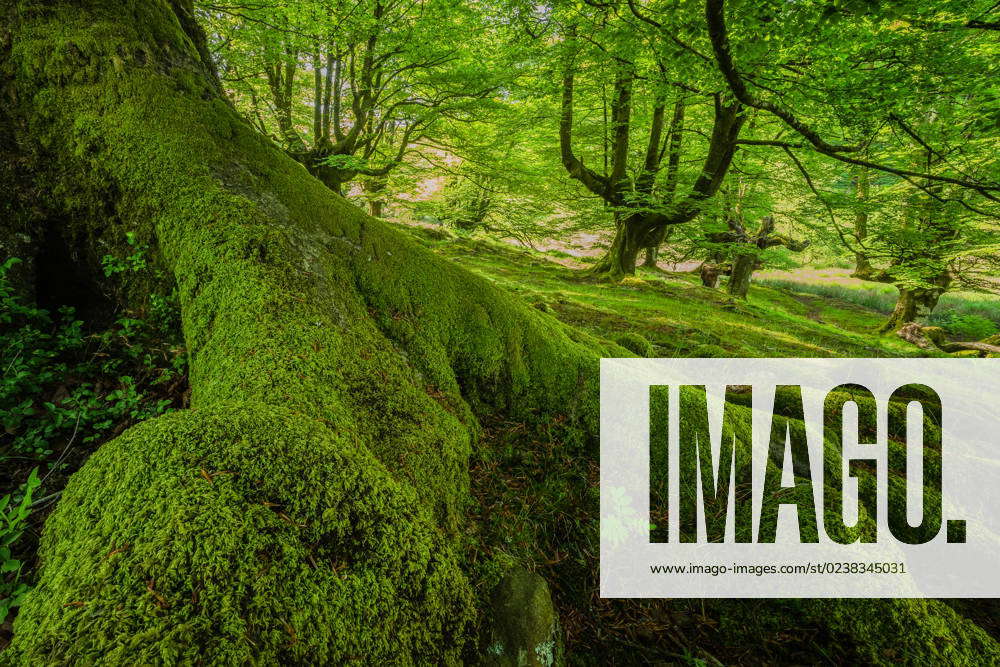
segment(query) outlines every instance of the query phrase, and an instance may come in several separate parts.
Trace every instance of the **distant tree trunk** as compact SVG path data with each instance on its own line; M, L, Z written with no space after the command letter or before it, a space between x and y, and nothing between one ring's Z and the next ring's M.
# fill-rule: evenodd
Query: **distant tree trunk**
M0 135L0 147L18 150L18 168L45 186L22 195L45 226L75 233L81 264L128 231L149 242L163 274L177 292L190 371L191 408L143 422L104 445L74 474L44 527L37 584L15 618L13 643L2 654L4 664L340 664L360 660L374 664L458 664L474 649L477 607L462 557L469 460L480 418L498 413L519 421L566 424L564 447L591 443L596 432L598 359L618 350L566 326L425 249L337 196L255 130L223 99L190 0L25 1L0 5Z
M866 168L860 166L853 180L858 207L855 213L854 225L856 239L859 244L863 244L868 235L868 213L865 207L869 189L869 174ZM858 248L855 253L855 269L851 275L855 277L862 277L872 274L872 266L866 254Z
M645 251L645 258L643 262L643 267L654 268L658 267L658 246L654 245L646 247Z
M701 266L699 270L700 278L703 286L715 289L718 286L719 278L722 271L718 264L706 260Z
M657 233L653 243L645 248L645 259L642 266L652 268L657 268L660 248L670 237L673 233L674 227L664 227Z
M385 177L368 177L363 182L363 188L368 199L369 209L370 215L378 218L382 217L385 201L383 194L386 190L388 181Z
M344 195L344 186L356 177L357 172L332 166L323 161L331 155L327 149L296 152L287 151L290 156L306 167L307 171L335 193L340 195Z
M732 265L732 269L727 289L728 294L733 297L742 299L747 297L752 275L758 260L757 254L752 252L746 252L737 255Z

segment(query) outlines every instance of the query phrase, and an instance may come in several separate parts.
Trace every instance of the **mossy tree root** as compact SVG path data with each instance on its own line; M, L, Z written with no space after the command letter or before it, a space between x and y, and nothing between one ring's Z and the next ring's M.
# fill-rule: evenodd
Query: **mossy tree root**
M23 2L6 10L0 42L0 75L14 137L35 177L48 185L44 218L87 228L97 244L129 231L150 242L177 288L190 367L192 411L143 424L103 448L73 477L45 533L38 589L22 607L9 655L19 663L204 661L210 663L294 661L333 664L356 658L397 664L456 662L470 640L474 602L455 555L468 489L468 460L480 415L497 411L526 422L560 421L580 443L596 433L597 359L604 346L443 260L345 202L249 127L221 97L211 68L203 61L190 1Z

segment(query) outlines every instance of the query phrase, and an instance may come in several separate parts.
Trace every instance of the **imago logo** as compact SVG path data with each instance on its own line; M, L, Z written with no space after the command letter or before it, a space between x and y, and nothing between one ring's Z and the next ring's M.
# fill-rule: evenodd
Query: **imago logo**
M993 359L604 359L601 370L601 591L607 597L1000 597L1000 492L1000 419L994 407L1000 394L1000 365Z

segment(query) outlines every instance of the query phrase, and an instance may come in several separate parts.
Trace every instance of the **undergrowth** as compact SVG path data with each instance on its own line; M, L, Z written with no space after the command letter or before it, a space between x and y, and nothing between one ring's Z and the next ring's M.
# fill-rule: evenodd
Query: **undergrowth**
M0 265L0 424L0 598L0 649L9 639L10 616L31 585L40 527L68 478L98 446L134 424L184 405L186 386L186 358L180 338L176 307L169 296L153 296L144 311L116 313L108 327L95 328L77 317L74 307L65 304L54 311L38 307L8 278L19 258L9 258ZM102 265L110 286L148 271L144 248L129 238L132 254L124 259L106 256Z

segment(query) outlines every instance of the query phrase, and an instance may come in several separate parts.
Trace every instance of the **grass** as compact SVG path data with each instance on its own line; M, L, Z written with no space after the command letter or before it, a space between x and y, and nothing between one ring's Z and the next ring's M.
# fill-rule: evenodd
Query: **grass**
M637 279L618 285L594 280L583 270L569 268L553 261L551 255L484 239L468 238L437 238L423 234L419 228L407 228L431 248L571 324L608 339L630 332L641 334L653 344L656 357L726 356L735 357L877 357L918 355L920 350L893 337L876 334L884 316L881 311L845 300L831 300L817 295L795 293L761 284L753 285L747 302L733 302L723 291L704 288L696 275L641 269Z
M809 294L829 299L834 299L855 304L882 314L891 313L896 301L897 291L891 286L872 283L870 287L859 287L833 283L817 283L765 278L758 281L757 285L790 292Z
M891 313L896 302L897 290L893 286L877 283L846 284L842 282L820 282L800 281L777 278L764 278L757 281L757 285L795 293L808 294L855 304L882 314ZM993 295L966 293L947 293L943 295L934 311L933 316L974 316L986 318L1000 325L1000 299Z

